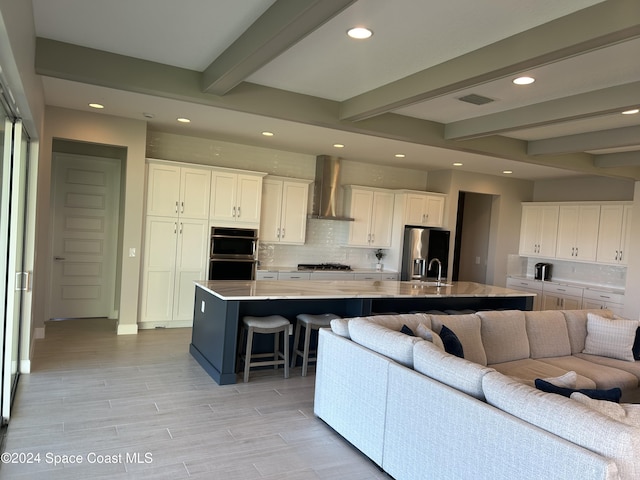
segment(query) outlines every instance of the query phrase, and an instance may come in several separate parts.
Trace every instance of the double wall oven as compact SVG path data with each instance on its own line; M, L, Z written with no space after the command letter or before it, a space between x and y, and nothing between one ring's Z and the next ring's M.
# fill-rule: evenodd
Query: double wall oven
M258 231L254 229L219 227L211 227L209 270L209 280L254 280L255 276L257 260L256 256L257 252Z

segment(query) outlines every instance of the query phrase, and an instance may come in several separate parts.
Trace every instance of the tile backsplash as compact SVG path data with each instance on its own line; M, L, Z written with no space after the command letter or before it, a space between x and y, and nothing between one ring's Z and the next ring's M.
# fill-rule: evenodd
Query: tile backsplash
M552 268L551 281L568 282L621 289L625 289L627 268L623 266L618 266L602 264L575 262L552 259L545 259L529 257L522 257L518 255L508 255L508 275L522 275L533 278L535 271L535 264L539 262L552 263Z
M258 257L261 268L296 266L300 263L316 264L321 263L339 263L349 265L355 269L361 268L366 269L374 268L377 261L374 255L375 248L359 248L346 246L349 233L349 222L331 220L307 219L306 241L305 245L285 245L266 243L260 243Z

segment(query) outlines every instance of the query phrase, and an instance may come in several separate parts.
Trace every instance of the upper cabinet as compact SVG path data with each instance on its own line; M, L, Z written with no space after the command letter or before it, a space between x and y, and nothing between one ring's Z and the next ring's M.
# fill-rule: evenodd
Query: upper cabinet
M572 260L593 261L596 259L600 213L600 205L561 205L559 211L557 244L556 251L556 258Z
M288 244L304 244L305 242L309 187L312 181L273 177L268 177L263 180L262 212L260 223L260 238L262 242Z
M523 205L522 213L519 254L525 256L532 256L553 257L555 254L558 225L559 205Z
M440 194L421 192L411 192L399 193L402 197L404 210L404 224L406 225L443 227L444 213L444 207L446 195Z
M210 219L220 225L241 223L245 224L258 225L260 221L262 190L262 184L265 174L248 172L243 172L225 169L211 171L211 186Z
M602 205L601 208L597 251L596 258L597 262L626 265L630 243L630 239L632 207L630 204L621 204L619 205Z
M525 256L546 257L576 261L626 265L630 243L630 232L632 209L631 202L563 202L559 203L523 203L519 254Z
M181 167L160 162L156 163L148 162L147 200L147 215L170 217L179 217L198 219L207 219L209 215L209 194L211 173L209 169L192 167Z
M391 245L394 203L395 193L389 190L355 186L349 186L345 188L346 200L346 214L355 219L350 225L348 244L352 246L372 247L385 248Z

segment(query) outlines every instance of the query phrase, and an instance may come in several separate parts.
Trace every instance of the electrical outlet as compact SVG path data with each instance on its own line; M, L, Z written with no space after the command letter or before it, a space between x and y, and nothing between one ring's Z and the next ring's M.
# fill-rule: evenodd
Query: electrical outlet
M129 257L133 257L132 258L136 256L136 248L134 247L129 249Z
M201 304L201 312L204 313L205 311L205 301L202 301Z

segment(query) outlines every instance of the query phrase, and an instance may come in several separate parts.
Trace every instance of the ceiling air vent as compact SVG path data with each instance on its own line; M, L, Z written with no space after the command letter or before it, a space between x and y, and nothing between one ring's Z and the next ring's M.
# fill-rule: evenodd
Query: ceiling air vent
M479 95L475 94L470 94L459 98L459 100L465 102L470 103L476 105L481 105L489 103L494 101L493 99Z

